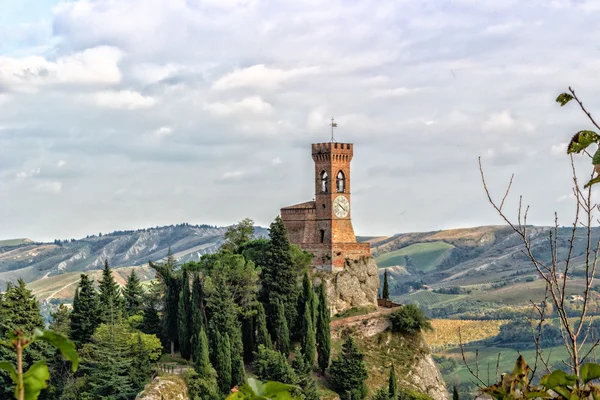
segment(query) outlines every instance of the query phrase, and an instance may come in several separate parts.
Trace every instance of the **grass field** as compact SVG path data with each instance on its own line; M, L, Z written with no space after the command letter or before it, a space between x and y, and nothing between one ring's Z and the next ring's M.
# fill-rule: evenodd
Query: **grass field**
M508 305L527 304L530 300L537 301L543 300L545 291L545 283L542 279L531 282L525 282L519 283L493 290L488 290L473 294L470 299L492 302L500 302ZM585 279L573 279L568 281L567 286L567 295L576 294L581 294L585 286Z
M31 240L30 239L22 238L16 238L18 239L14 239L0 240L0 247L9 246L15 246L31 242Z
M421 307L430 307L434 305L438 305L458 300L467 297L466 295L458 295L440 294L425 290L421 290L393 298L394 301L404 304L415 304Z
M471 369L476 372L476 351L478 351L478 361L480 376L484 382L488 382L488 370L489 368L490 384L495 383L496 371L496 365L498 361L498 354L500 354L499 370L499 374L512 371L516 360L521 353L527 362L532 365L535 360L535 349L522 350L509 348L487 347L472 345L464 346L465 358ZM462 360L461 352L459 347L437 354L455 358L459 362L459 367L453 372L444 376L446 383L451 385L475 381L475 379L470 373ZM548 358L549 364L553 364L562 360L566 360L568 356L567 350L562 346L557 346L544 349L544 353ZM591 345L585 345L582 352L587 352Z
M443 254L454 247L450 244L438 241L438 242L419 243L408 246L404 248L380 255L375 260L379 268L384 268L399 265L406 266L404 257L407 256L412 260L415 268L421 271L426 272L434 268L437 264Z
M460 320L438 319L432 319L431 323L434 330L429 332L424 332L424 337L427 343L434 353L449 347L454 347L460 345L460 338L462 336L462 342L466 344L472 342L483 340L496 336L499 332L500 326L507 321L497 320ZM460 328L460 337L459 336L459 326Z

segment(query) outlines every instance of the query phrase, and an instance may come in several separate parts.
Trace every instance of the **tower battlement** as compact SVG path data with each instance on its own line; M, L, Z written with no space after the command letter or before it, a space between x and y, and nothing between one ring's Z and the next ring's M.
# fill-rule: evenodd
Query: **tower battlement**
M331 159L331 155L344 156L344 161L351 161L353 154L353 143L326 142L324 143L318 143L312 144L312 156L315 161L320 160Z

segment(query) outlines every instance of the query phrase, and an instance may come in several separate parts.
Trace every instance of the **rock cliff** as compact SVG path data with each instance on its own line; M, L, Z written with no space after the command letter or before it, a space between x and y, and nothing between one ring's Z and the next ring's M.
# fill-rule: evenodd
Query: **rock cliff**
M153 381L148 384L144 390L136 398L136 400L187 400L188 396L187 385L183 377L179 375L166 375L156 377Z
M340 272L317 272L314 276L314 285L318 286L324 281L326 282L327 294L332 314L335 314L351 308L373 306L377 307L377 300L379 283L379 279L377 265L371 257L363 257L357 260L346 259L344 269Z

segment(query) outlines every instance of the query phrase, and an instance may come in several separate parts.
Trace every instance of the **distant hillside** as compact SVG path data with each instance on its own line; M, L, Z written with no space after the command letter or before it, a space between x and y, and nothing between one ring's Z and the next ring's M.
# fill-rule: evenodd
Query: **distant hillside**
M523 245L519 236L506 226L486 226L473 228L420 233L403 233L381 240L372 245L372 253L381 271L388 269L392 296L398 301L417 303L432 310L444 308L450 313L476 312L483 307L492 308L501 305L519 306L543 297L544 286L531 262L523 252ZM586 248L586 232L580 228L575 237L570 282L567 286L568 294L578 294L582 289L583 266ZM548 237L550 228L530 226L529 232L533 253L544 263L552 263ZM571 228L559 228L558 259L563 261L569 249L569 239ZM592 243L597 243L600 236L600 226L592 229ZM445 294L432 293L431 290L452 288L456 291ZM414 290L420 284L426 285L423 290Z
M165 258L170 247L176 258L181 262L199 259L204 254L216 251L222 242L226 227L216 227L205 225L180 224L176 225L128 231L119 231L100 236L90 236L83 239L50 243L35 243L27 239L20 239L0 242L0 288L3 289L6 282L21 278L28 282L44 279L72 272L80 272L100 269L104 259L108 259L113 268L146 265L149 260L159 260ZM257 227L255 232L257 236L266 236L266 229Z

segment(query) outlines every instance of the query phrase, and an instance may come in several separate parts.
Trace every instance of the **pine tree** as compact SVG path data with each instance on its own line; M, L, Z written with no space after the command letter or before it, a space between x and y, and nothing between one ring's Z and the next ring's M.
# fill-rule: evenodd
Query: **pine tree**
M383 299L389 300L389 292L388 279L387 268L384 272L384 276L383 289L382 295Z
M268 331L267 326L265 311L263 306L260 302L257 306L256 327L256 345L257 349L261 345L268 349L272 349L273 347L271 337Z
M285 315L285 311L283 303L281 301L277 301L276 308L276 318L274 323L275 325L275 345L278 351L282 353L286 358L290 352L290 340L288 327L287 322Z
M459 394L456 386L453 386L453 400L460 400Z
M393 363L390 370L388 389L388 391L390 399L396 399L397 395L398 395L397 384L395 373L395 368Z
M182 281L181 276L174 271L177 265L177 263L170 248L169 247L166 263L157 264L150 262L150 266L156 270L156 275L164 290L163 305L162 330L164 339L170 342L172 355L177 347L179 337L178 332L178 316L179 296L182 286Z
M225 394L229 393L231 387L232 375L231 352L229 336L226 334L222 335L217 331L215 334L216 342L214 362L213 364L217 374L219 387L222 393Z
M312 319L312 311L309 307L305 307L304 316L303 326L304 336L302 342L302 352L306 361L307 365L311 368L314 366L316 353L316 340L315 331Z
M355 343L352 336L348 336L342 346L342 351L335 360L331 363L329 370L330 379L335 391L339 394L341 400L353 400L357 399L361 400L365 398L367 394L367 388L365 382L367 378L367 371L364 359L364 355L360 352Z
M49 326L50 330L64 335L68 337L70 329L70 312L68 308L62 303L61 303L55 311L51 313L51 322Z
M259 379L265 381L275 381L287 384L297 384L297 377L293 368L289 365L285 356L279 352L274 350L265 348L264 346L260 345L253 363L254 371Z
M178 311L178 327L179 343L181 356L185 359L189 359L191 355L191 339L192 319L190 303L191 297L189 282L189 277L187 271L184 270L182 284L183 286L179 296Z
M101 309L101 322L106 323L114 323L120 318L122 309L122 299L119 286L113 277L112 270L109 266L107 258L104 262L104 268L102 272L102 277L99 283L99 302Z
M277 302L282 302L285 311L288 327L292 327L296 323L297 315L297 309L296 309L298 294L297 275L292 258L292 249L288 238L287 231L279 215L269 227L269 242L266 259L262 269L261 282L262 286L260 295L261 301L265 307L269 329L273 335L277 325L275 321L277 313Z
M131 350L131 362L129 370L129 374L131 378L132 384L136 392L138 392L142 390L147 382L150 375L151 375L152 369L149 356L143 344L141 334L138 333L136 342Z
M97 294L93 286L93 283L86 274L81 274L78 288L76 294L76 300L73 305L73 310L71 314L71 339L79 346L89 342L95 330L99 324L99 308Z
M144 292L140 281L137 275L133 269L127 279L123 294L124 295L126 311L129 316L136 314L142 310L143 306L143 296Z
M331 351L330 320L330 314L325 287L324 281L319 287L319 292L318 311L316 335L318 359L318 365L323 374L329 366Z
M305 358L296 356L292 362L292 366L298 378L298 386L302 389L301 398L304 400L320 400L316 383L312 375L312 366L305 362ZM295 354L299 354L300 353L298 349L296 349Z

